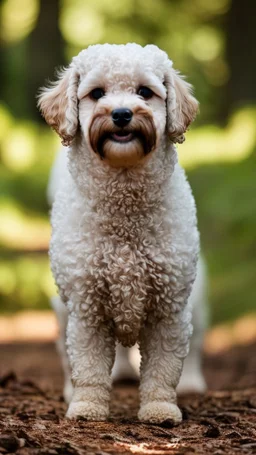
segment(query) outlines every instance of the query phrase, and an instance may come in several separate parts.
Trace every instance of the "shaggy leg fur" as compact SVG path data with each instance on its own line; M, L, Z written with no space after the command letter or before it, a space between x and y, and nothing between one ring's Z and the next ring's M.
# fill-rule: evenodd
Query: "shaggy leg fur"
M108 327L102 324L92 325L85 319L78 318L72 311L68 318L67 341L68 351L72 373L72 380L74 388L73 396L66 415L69 418L76 418L81 416L90 420L102 421L108 417L111 385L111 379L110 375L114 360L115 344L114 338L110 335Z
M204 334L207 326L208 315L207 294L207 279L204 261L201 257L198 262L197 275L189 300L192 307L192 318L193 332L190 343L190 350L188 355L184 362L182 375L177 389L178 393L183 393L192 392L201 393L205 392L207 386L203 376L201 361L201 353L202 351Z
M66 340L66 334L68 318L68 311L66 307L59 297L53 297L51 300L51 304L55 312L59 328L59 337L56 343L57 349L59 353L61 360L64 376L64 386L63 395L66 402L68 404L71 400L73 392L73 388L71 380L71 371L68 357L67 353Z
M202 340L197 337L192 337L190 345L190 351L188 356L185 360L183 368L182 376L177 389L178 394L190 393L204 393L207 388L203 375L201 367L201 350Z
M181 375L183 360L175 356L175 350L173 346L173 338L168 334L171 334L173 327L163 320L156 324L148 324L143 331L140 348L142 357L140 394L141 398L141 405L138 416L140 420L155 423L159 423L171 419L175 425L182 420L182 415L176 403L176 388Z
M203 393L207 390L207 386L203 375L201 363L201 358L204 334L206 325L206 311L205 302L198 301L194 306L192 315L193 333L190 343L190 350L188 355L184 363L182 375L177 389L178 393L186 393L190 392L199 393Z

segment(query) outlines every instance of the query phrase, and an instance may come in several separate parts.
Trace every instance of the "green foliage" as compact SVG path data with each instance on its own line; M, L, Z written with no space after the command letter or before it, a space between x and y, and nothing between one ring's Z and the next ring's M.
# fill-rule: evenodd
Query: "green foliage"
M215 323L236 318L246 312L255 311L256 291L255 287L256 251L255 235L256 227L255 196L256 152L247 159L239 163L204 166L189 172L189 179L192 185L197 202L203 252L206 258L209 274L209 299L211 304L212 322Z
M49 298L56 293L49 266L49 262L46 254L16 254L8 254L1 259L0 264L0 307L2 312L10 312L27 309L44 309L49 308Z
M188 80L195 86L197 96L200 101L202 116L198 119L199 123L206 123L216 118L219 105L217 101L223 86L226 82L229 75L227 64L225 58L225 38L222 28L222 24L230 6L230 0L157 0L103 0L62 0L59 18L59 27L63 37L67 62L82 49L91 44L104 42L115 43L137 42L143 45L153 43L164 49L173 61L175 67L188 76ZM29 57L30 44L29 39L33 30L36 25L40 11L38 0L4 0L2 7L2 19L0 26L7 77L4 93L4 99L8 101L14 114L22 117L22 105L24 115L28 114L28 101L26 97L26 73L31 72L31 63ZM35 58L37 58L38 72L42 66L42 58L48 58L39 54ZM52 77L54 68L50 74L46 74L42 77ZM47 8L42 1L41 8ZM44 28L43 40L47 32ZM64 63L56 61L56 66ZM52 49L55 44L51 43ZM57 1L53 0L52 5Z

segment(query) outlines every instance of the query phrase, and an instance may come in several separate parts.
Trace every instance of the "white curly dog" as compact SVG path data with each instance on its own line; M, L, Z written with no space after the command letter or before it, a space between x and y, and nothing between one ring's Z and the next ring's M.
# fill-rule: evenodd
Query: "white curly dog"
M65 395L70 404L67 413L68 418L84 417L90 420L103 420L108 417L111 385L111 373L115 357L116 342L128 348L138 342L141 356L140 408L138 416L140 420L158 423L171 419L176 424L183 418L176 402L176 388L180 379L184 360L188 353L192 329L191 320L192 300L199 302L203 297L203 266L199 267L199 272L192 299L188 300L196 275L199 241L194 199L184 173L177 161L177 153L174 143L183 141L185 132L197 113L198 103L191 93L191 87L174 69L166 53L152 45L142 47L136 44L116 45L93 45L81 52L60 75L57 83L41 91L39 99L39 107L48 124L57 131L67 149L68 160L60 158L54 168L50 188L51 195L57 190L51 214L52 234L50 249L51 266L58 288L61 301L54 303L61 326L62 335L59 344L67 374L69 369L64 346L66 315L61 302L65 303L68 310L67 348L72 375L73 389L67 376ZM197 327L183 382L183 388L203 390L205 385L200 368L199 348L203 326L202 310L196 304L195 310L199 316L194 318ZM119 360L114 369L115 378L132 373L127 351L117 348Z

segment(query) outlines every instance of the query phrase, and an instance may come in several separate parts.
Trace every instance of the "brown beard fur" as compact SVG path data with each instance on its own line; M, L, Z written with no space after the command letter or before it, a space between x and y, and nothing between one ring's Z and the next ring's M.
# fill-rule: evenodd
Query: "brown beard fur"
M149 154L156 147L156 130L152 116L146 111L140 110L134 114L132 120L127 127L121 129L115 126L110 116L105 113L98 112L93 119L89 130L89 134L91 146L95 153L99 154L101 158L106 160L114 167L130 167L136 165L141 159ZM134 134L134 138L130 141L126 143L121 143L111 140L111 134L116 133L122 131Z

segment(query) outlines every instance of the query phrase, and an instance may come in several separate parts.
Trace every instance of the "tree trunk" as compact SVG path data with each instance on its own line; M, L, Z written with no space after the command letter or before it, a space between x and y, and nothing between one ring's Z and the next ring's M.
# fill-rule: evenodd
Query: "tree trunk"
M39 119L40 115L36 107L36 94L38 93L38 89L44 85L47 79L53 80L54 74L54 69L59 66L64 65L64 43L58 26L59 14L59 0L41 0L40 5L40 12L36 26L29 38L28 49L28 73L27 82L28 110L31 118Z
M224 102L224 111L226 118L236 108L245 104L256 103L256 53L255 49L256 37L256 27L255 23L256 11L256 4L255 0L232 0L231 7L228 13L226 25L227 47L227 60L230 72L230 77L225 90L226 96Z

